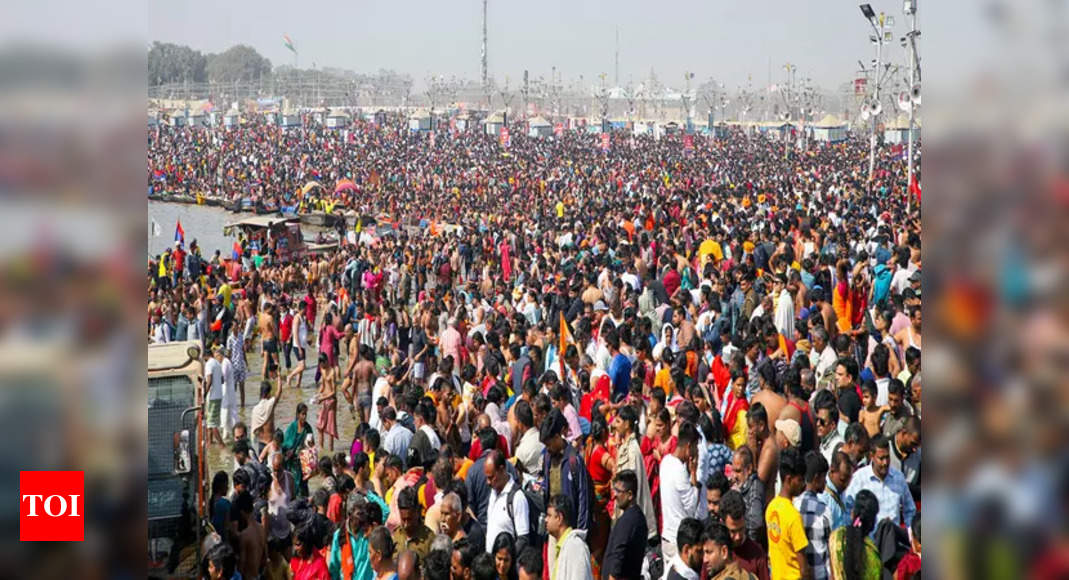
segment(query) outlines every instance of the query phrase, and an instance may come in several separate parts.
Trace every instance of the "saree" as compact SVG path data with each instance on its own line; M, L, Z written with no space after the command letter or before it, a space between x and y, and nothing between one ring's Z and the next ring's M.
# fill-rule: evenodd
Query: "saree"
M287 427L282 448L284 455L286 469L292 474L297 485L297 497L309 497L307 482L303 479L298 451L307 437L313 433L310 425L306 422L300 424L295 420Z

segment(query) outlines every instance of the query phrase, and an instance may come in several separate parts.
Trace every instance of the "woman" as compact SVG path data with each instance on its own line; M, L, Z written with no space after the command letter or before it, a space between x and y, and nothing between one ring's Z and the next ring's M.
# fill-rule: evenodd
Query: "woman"
M320 353L319 360L320 367L325 368L320 385L316 402L322 404L317 423L319 434L320 449L324 449L332 453L334 449L334 443L338 436L336 416L337 407L336 384L337 368L329 365L325 354Z
M498 580L517 580L517 575L516 564L515 542L512 535L506 532L502 532L496 537L492 547L491 553L494 559L494 565L496 574Z
M636 410L630 405L626 405L618 410L612 424L615 447L614 476L622 471L631 470L635 472L638 482L638 490L634 501L643 512L648 526L648 535L651 537L657 534L658 530L653 500L649 485L649 481L637 437L638 433L638 416ZM619 516L619 511L615 505L610 505L614 519Z
M589 542L595 577L600 577L600 563L606 547L611 523L609 516L608 507L611 492L612 478L615 467L615 459L607 448L609 429L602 415L595 413L586 449L585 460L593 485L594 507L592 512L593 526L589 536Z
M283 451L287 469L291 472L297 485L297 497L308 497L309 493L306 481L303 479L299 455L300 449L307 437L313 434L312 428L307 421L308 406L302 402L296 406L296 417L287 428L283 445Z
M722 402L724 431L727 435L727 446L733 450L737 449L747 441L747 425L746 416L749 406L745 394L747 379L746 371L733 370L731 374L730 389Z
M851 517L852 523L837 529L831 533L828 543L829 549L829 566L833 580L878 580L881 576L881 561L879 552L872 540L868 537L875 527L878 510L878 500L871 491L861 490L856 496Z
M311 518L298 527L294 533L293 556L290 561L290 567L293 573L293 580L325 580L330 578L326 560L321 552L320 540L324 532L318 518Z
M732 451L724 442L724 431L719 412L714 409L710 409L709 413L702 413L699 418L698 425L700 431L704 438L705 444L704 452L699 454L700 459L699 470L699 479L703 486L709 475L718 472L723 472L727 464L732 462Z

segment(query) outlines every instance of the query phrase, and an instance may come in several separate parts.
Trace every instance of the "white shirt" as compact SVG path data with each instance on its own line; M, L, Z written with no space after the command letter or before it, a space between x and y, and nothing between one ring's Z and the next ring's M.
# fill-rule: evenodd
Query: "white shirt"
M875 381L877 388L876 405L881 406L888 405L889 385L890 378L875 379Z
M526 497L522 491L517 490L513 499L513 519L508 516L507 498L510 492L517 484L510 478L500 494L491 487L490 497L487 508L487 529L485 551L491 554L494 541L500 533L507 532L515 538L530 534L528 508Z
M439 451L441 446L440 440L435 432L431 426L425 424L419 428L427 437L429 441L431 446L435 451Z
M386 392L389 388L389 384L386 378L379 376L372 389L372 402L371 411L368 422L369 426L380 432L382 431L382 426L377 404L378 398L386 396Z
M208 400L221 400L223 397L223 369L221 363L212 356L205 364L205 373L206 381L210 381L210 389L208 395Z
M793 336L795 315L793 301L791 294L784 288L780 294L776 303L774 319L777 330L785 337L789 337Z
M228 358L224 358L221 364L224 388L223 393L223 400L224 406L230 406L236 403L235 394L236 396L235 381L232 362Z
M162 321L155 326L153 340L154 344L170 343L169 328L167 324Z
M673 453L662 458L660 466L662 517L663 522L662 531L662 538L675 545L677 530L682 520L689 517L694 518L698 517L698 488L691 485L690 475L687 468Z
M811 350L810 355L810 363L814 370L815 378L818 380L823 377L825 373L828 369L833 367L837 360L836 354L833 348L828 343L822 352L817 353L815 349Z

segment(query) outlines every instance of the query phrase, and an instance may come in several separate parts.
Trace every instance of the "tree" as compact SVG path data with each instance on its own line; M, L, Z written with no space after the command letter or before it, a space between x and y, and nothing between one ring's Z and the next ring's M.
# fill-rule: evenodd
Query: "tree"
M154 42L148 53L148 80L150 86L172 83L200 83L206 80L206 71L207 57L190 47L168 43Z
M269 77L271 73L271 63L250 46L244 45L236 45L219 54L210 56L206 66L207 77L212 81L225 83L230 82L251 82L258 81L263 77Z

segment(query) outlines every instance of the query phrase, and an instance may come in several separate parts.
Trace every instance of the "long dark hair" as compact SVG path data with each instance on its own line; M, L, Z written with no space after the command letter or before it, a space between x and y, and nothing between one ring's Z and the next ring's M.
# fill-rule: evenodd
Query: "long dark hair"
M864 552L865 548L865 538L875 527L879 505L876 497L870 490L860 490L857 495L854 504L851 523L845 528L844 567L847 577L854 578L864 578L865 566Z

